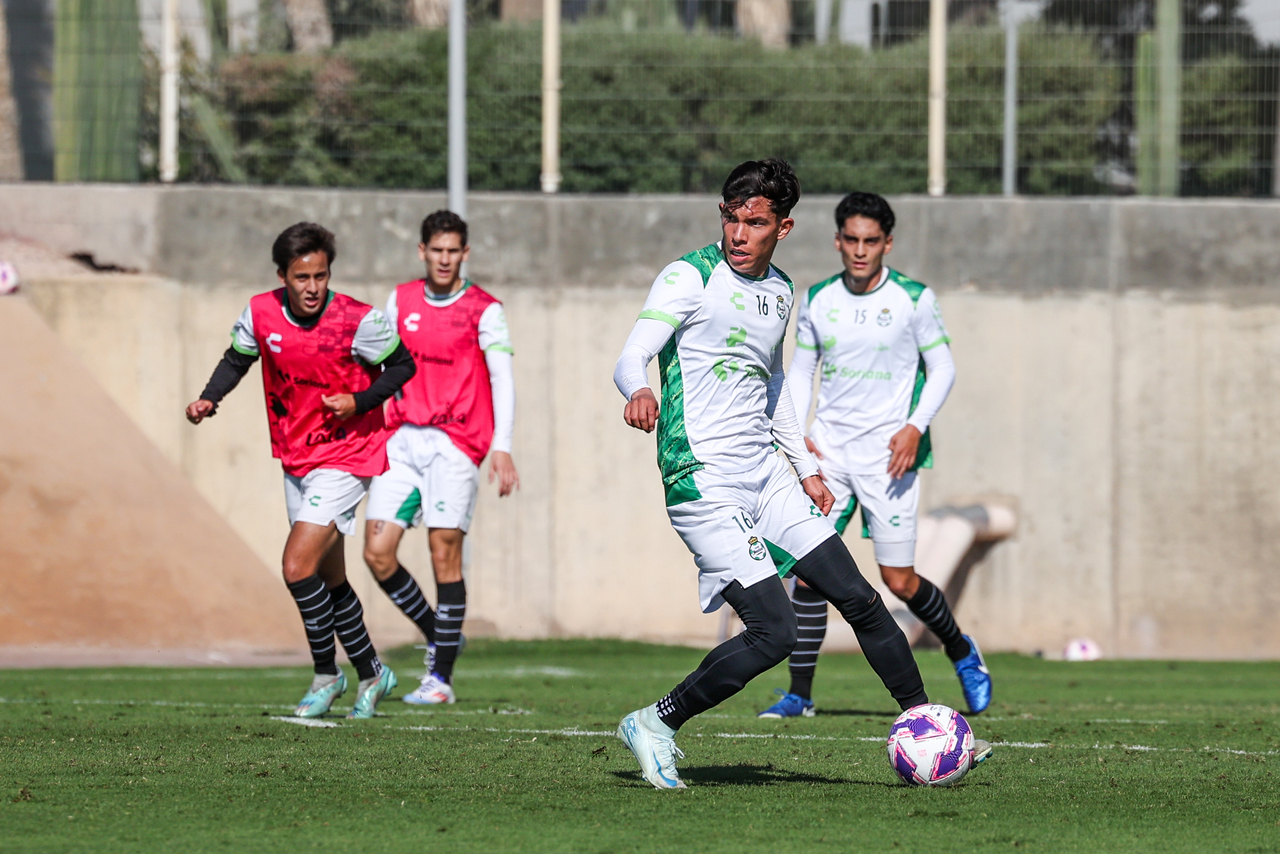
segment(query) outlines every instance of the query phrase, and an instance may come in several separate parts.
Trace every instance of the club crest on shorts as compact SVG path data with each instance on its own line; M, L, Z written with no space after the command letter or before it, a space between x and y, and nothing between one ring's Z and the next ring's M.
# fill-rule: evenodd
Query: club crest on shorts
M755 560L759 561L764 559L767 553L764 544L754 535L748 539L748 549L750 557Z
M889 309L887 307L882 309L877 318L878 325L885 327L889 326L892 322L892 315Z

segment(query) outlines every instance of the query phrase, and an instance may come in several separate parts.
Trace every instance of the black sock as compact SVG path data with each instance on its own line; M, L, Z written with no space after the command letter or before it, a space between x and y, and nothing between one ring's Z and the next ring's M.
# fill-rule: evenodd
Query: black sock
M316 575L287 585L301 614L314 664L315 673L335 675L339 672L336 662L336 651L334 639L334 623L332 601L323 581Z
M903 710L928 701L921 676L906 637L890 615L881 598L863 577L840 537L833 535L797 562L793 569L794 574L834 605L854 630L864 656Z
M465 581L461 581L437 585L438 602L435 631L436 639L436 652L435 673L446 682L451 683L454 664L458 655L462 626L465 618L466 606L466 596Z
M819 650L824 640L827 626L828 603L819 593L798 583L792 592L791 601L797 617L798 640L789 660L791 683L789 692L805 699L811 699L813 681Z
M362 620L363 613L361 604L349 582L344 581L329 592L333 601L334 629L361 681L377 677L383 668Z
M398 565L396 572L385 580L379 580L379 584L389 597L420 630L429 644L435 643L435 612L431 609L414 577L402 566Z
M745 631L714 648L703 660L697 669L657 703L657 713L661 720L675 730L689 719L712 708L737 693L752 679L780 662L791 652L796 642L796 614L779 579L772 576L744 589L736 580L721 592L722 597L736 612L745 626Z
M936 586L922 576L917 576L919 580L919 587L915 595L905 602L908 608L941 642L948 656L954 663L970 654L970 645L963 637L955 621L943 594Z

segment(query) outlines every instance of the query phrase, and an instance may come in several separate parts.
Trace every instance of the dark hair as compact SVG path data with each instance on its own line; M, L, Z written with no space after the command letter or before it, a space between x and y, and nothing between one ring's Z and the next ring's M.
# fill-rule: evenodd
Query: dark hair
M456 233L460 235L463 247L468 246L468 225L458 214L448 210L438 210L428 215L421 224L421 242L426 245L434 235L440 233Z
M284 230L277 238L272 247L272 258L281 274L285 273L293 260L315 252L322 251L326 253L328 265L332 265L336 257L335 236L320 225L309 222L300 222Z
M800 185L795 173L786 161L778 158L770 158L759 161L748 161L739 165L730 174L722 187L722 198L725 205L730 210L738 208L754 197L765 197L770 203L771 210L780 217L788 216L800 197Z
M878 194L863 192L851 192L842 199L835 210L835 219L838 230L843 229L845 223L850 217L861 216L874 220L879 223L886 237L891 235L896 222L895 214L886 200Z

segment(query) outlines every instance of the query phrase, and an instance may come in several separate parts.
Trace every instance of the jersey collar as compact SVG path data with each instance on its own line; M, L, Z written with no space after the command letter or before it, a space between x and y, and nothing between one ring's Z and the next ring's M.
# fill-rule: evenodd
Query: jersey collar
M286 320L293 325L300 328L309 329L317 324L331 303L335 295L334 290L328 290L325 303L321 310L315 316L305 319L298 318L291 312L287 290L282 301L282 313Z
M850 295L856 297L864 297L873 294L883 287L890 277L891 269L886 265L882 265L881 273L878 281L875 286L864 292L860 293L855 293L850 290L844 278L844 274L840 273L840 282L845 291Z
M432 294L425 279L423 280L423 292L425 301L427 305L439 308L448 307L461 298L469 289L473 283L468 279L463 279L463 285L458 291L443 297L437 297Z

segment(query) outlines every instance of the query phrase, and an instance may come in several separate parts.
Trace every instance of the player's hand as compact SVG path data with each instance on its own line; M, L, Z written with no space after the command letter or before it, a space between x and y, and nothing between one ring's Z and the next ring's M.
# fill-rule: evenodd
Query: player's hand
M337 394L335 395L326 395L321 398L324 406L330 410L338 420L345 420L353 416L356 410L356 402L353 394Z
M889 444L891 458L888 468L888 472L893 479L900 479L905 475L913 463L916 457L921 436L920 431L912 425L907 424L892 437Z
M520 483L518 473L514 464L511 454L503 451L493 451L490 456L490 463L489 482L493 483L496 476L499 486L499 497L504 497L519 489Z
M820 461L824 459L824 457L812 439L806 436L805 439L805 443L808 450Z
M624 409L624 421L631 427L642 430L647 433L652 431L655 427L658 415L658 403L652 391L648 388L642 388L635 393Z
M834 504L834 498L819 475L812 475L801 481L802 487L813 503L824 515L828 515Z
M211 417L216 414L217 405L209 400L201 399L190 404L186 410L186 416L189 422L193 424L199 424L205 417Z

